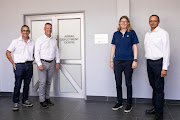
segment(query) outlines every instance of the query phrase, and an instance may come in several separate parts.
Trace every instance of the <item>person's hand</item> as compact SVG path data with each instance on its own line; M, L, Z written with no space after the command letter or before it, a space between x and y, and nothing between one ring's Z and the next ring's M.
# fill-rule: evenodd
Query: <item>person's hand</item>
M43 65L41 65L39 66L38 67L41 72L43 69Z
M167 74L167 70L162 70L161 73L161 77L165 77Z
M136 69L137 67L137 62L133 61L132 65L132 69Z
M60 67L60 63L56 63L56 69L59 69Z
M114 69L114 63L112 62L110 62L110 68L113 69Z
M17 70L16 69L16 66L14 62L13 64L13 71Z

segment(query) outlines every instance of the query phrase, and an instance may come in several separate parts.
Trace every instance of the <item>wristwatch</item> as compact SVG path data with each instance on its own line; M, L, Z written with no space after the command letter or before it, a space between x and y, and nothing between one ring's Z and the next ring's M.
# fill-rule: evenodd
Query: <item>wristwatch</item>
M132 60L136 62L137 62L137 59Z

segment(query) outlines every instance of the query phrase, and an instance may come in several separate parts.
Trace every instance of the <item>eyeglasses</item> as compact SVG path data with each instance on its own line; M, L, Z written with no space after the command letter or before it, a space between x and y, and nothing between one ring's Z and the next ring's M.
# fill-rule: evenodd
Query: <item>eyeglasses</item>
M129 21L119 21L122 23L127 23Z
M22 32L29 32L31 30L22 30Z
M154 22L158 22L158 20L151 20L149 21L150 23Z

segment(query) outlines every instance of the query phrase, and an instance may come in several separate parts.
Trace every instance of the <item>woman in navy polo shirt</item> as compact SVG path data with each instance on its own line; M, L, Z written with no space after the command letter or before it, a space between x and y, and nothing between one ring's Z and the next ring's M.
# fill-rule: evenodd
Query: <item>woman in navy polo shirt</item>
M122 16L119 21L119 24L118 31L115 32L113 36L112 43L110 62L110 67L115 70L114 71L116 83L117 97L117 104L111 109L115 110L119 110L118 109L123 107L122 90L122 72L124 72L126 85L127 89L127 105L124 111L125 112L130 112L132 109L132 78L133 68L134 70L137 66L137 45L139 42L136 34L134 30L132 30L132 29L129 18L126 16Z

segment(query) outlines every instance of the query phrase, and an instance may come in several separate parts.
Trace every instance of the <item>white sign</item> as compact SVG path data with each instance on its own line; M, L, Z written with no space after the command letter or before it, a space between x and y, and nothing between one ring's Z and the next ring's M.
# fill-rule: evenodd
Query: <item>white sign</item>
M96 34L94 35L95 39L95 44L108 44L108 34Z

